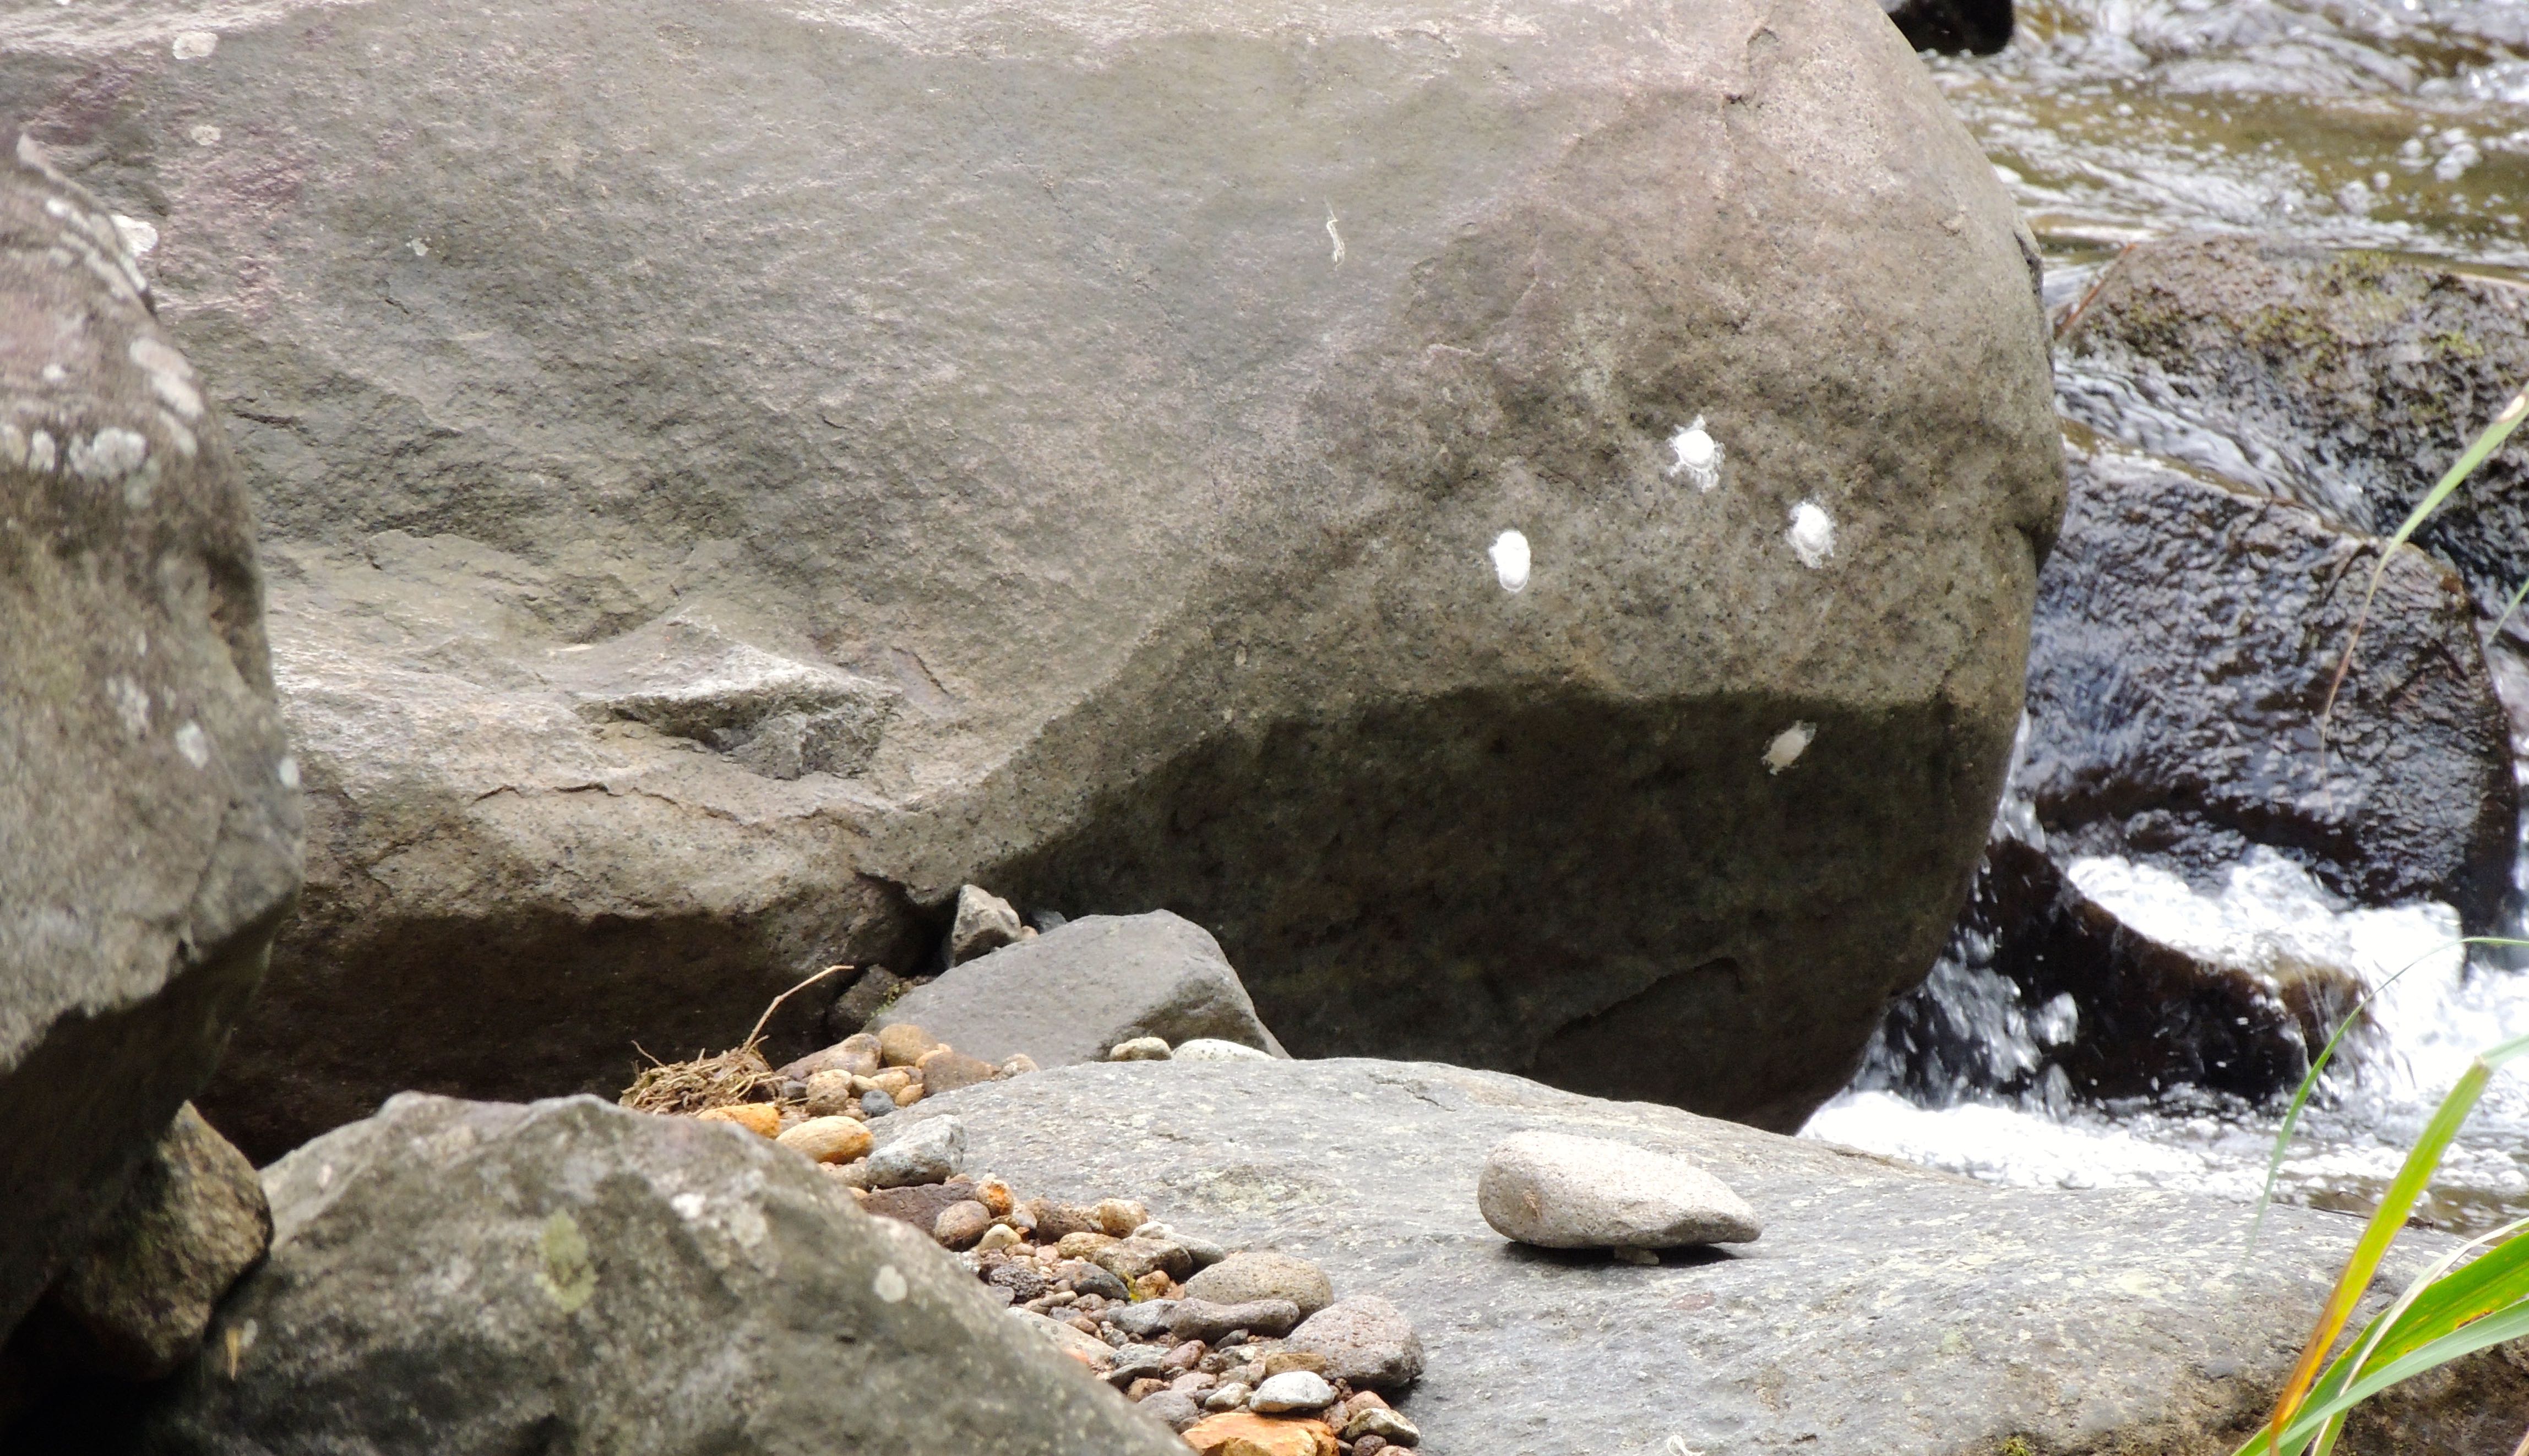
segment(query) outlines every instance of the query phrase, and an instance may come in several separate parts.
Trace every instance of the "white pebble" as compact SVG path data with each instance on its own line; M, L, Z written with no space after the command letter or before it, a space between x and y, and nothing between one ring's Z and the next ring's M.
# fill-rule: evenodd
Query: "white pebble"
M1250 1408L1260 1413L1277 1413L1321 1410L1335 1400L1335 1390L1322 1376L1306 1370L1291 1370L1268 1377L1257 1387L1249 1402Z
M1754 1212L1718 1178L1683 1159L1603 1139L1533 1130L1514 1135L1489 1151L1479 1180L1478 1206L1486 1222L1503 1236L1534 1245L1556 1248L1658 1248L1754 1241L1762 1230Z
M217 32L206 30L191 30L181 33L175 37L172 48L174 58L181 61L207 58L215 52L219 39Z
M1514 529L1503 531L1493 542L1488 552L1499 585L1504 591L1514 594L1524 591L1530 580L1532 564L1530 544L1523 532Z
M1190 1061L1271 1060L1270 1053L1255 1048L1220 1039L1199 1038L1186 1041L1173 1049L1173 1060Z
M1792 510L1788 540L1803 566L1815 569L1834 554L1836 527L1830 515L1813 502L1803 501Z

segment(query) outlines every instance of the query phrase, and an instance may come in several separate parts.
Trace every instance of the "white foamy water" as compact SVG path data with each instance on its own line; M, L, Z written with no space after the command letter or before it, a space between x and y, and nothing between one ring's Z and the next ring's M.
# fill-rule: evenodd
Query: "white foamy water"
M2254 969L2282 957L2346 968L2376 993L2368 1032L2352 1040L2306 1113L2276 1184L2283 1201L2367 1210L2444 1096L2481 1050L2529 1033L2529 974L2469 961L2452 909L2433 902L2387 908L2347 907L2283 857L2260 850L2216 892L2198 892L2173 874L2112 858L2075 860L2069 873L2081 890L2142 932L2203 957ZM2012 1186L2076 1188L2157 1187L2253 1201L2262 1186L2282 1109L2189 1090L2148 1102L2087 1106L2069 1102L2058 1087L2011 1100L1960 1087L1951 1105L1922 1106L1890 1090L1851 1090L1819 1110L1802 1134ZM2516 1067L2497 1075L2421 1212L2454 1228L2477 1229L2529 1211L2529 1071ZM2006 1016L1977 1005L1975 1025L2030 1029L2028 1047L1993 1049L1988 1065L2024 1067L2064 1034L2036 1007ZM2016 997L2018 988L1986 971L1951 978L1978 999Z

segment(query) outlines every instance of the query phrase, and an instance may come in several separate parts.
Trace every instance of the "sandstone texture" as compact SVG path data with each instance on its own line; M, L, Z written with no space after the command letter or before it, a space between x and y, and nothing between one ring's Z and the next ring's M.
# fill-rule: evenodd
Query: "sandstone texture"
M2180 1194L2003 1189L1657 1106L1590 1100L1505 1075L1426 1064L1337 1060L1065 1067L953 1094L903 1115L959 1117L976 1159L1026 1187L1076 1201L1131 1185L1158 1216L1238 1245L1264 1240L1320 1265L1341 1293L1389 1301L1421 1335L1425 1372L1409 1394L1389 1397L1434 1452L1507 1451L1558 1456L1675 1449L1994 1453L2016 1436L2037 1451L2146 1450L2176 1456L2227 1454L2266 1411L2360 1224L2342 1215L2277 1208L2244 1264L2248 1208ZM1481 1221L1476 1184L1486 1151L1530 1130L1606 1138L1689 1159L1722 1176L1767 1215L1760 1243L1662 1256L1655 1267L1508 1243ZM2502 1450L2529 1422L2529 1378L2497 1352L2356 1425L2343 1450ZM2410 1232L2383 1281L2395 1288L2449 1241ZM1086 1123L1103 1129L1094 1142L1050 1135Z
M264 1173L277 1227L271 1259L223 1306L204 1355L142 1411L139 1448L147 1451L427 1450L455 1456L532 1449L558 1453L774 1452L940 1448L1063 1456L1089 1450L1160 1456L1175 1446L1165 1429L1130 1410L983 1295L975 1278L928 1239L891 1220L869 1218L808 1161L735 1129L629 1112L582 1097L515 1106L412 1096L299 1150Z
M0 89L110 206L147 224L171 328L212 374L274 548L276 656L313 803L308 893L204 1110L265 1157L407 1086L493 1095L622 1085L635 1042L664 1057L735 1044L764 1000L825 963L921 964L970 882L1033 913L1174 908L1217 935L1278 1036L1308 1053L1401 1049L1789 1127L1840 1085L1889 998L1924 973L1966 887L2017 721L2028 606L2063 489L2042 319L2008 196L1901 36L1864 1L1344 0L1305 12L1064 0L1015 12L675 0L275 1L0 17ZM814 1045L808 1005L773 1059Z
M995 1062L1020 1053L1045 1066L1107 1059L1143 1059L1121 1052L1127 1045L1157 1038L1156 1056L1167 1057L1169 1044L1188 1039L1223 1040L1281 1055L1282 1048L1259 1017L1247 991L1212 937L1198 925L1165 910L1141 916L1085 916L1024 944L1010 945L953 968L932 983L909 991L871 1023L884 1038L891 1028L916 1025L960 1052Z
M152 313L145 285L105 204L53 172L35 144L0 124L0 1181L9 1210L0 1231L0 1332L16 1324L58 1272L93 1239L139 1163L207 1077L264 969L270 940L299 882L299 780L273 692L251 515L210 390Z

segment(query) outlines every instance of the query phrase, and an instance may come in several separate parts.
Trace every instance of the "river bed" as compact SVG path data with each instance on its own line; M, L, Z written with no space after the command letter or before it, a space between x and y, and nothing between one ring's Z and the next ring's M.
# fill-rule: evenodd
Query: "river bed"
M2317 243L2416 253L2505 276L2529 275L2529 4L2475 1L2052 0L2020 6L2015 41L1999 56L1924 58L2025 213L2047 258L2047 302L2061 317L2126 243L2191 232L2255 232ZM2370 1027L2308 1111L2275 1181L2285 1202L2367 1210L2434 1107L2478 1050L2529 1032L2529 978L2515 954L2458 946L2456 913L2433 903L2366 910L2341 904L2284 864L2244 865L2221 894L2198 892L2115 861L2082 866L2085 890L2119 892L2154 933L2208 942L2324 939L2379 992ZM2253 1201L2264 1187L2282 1109L2183 1089L2147 1102L2084 1105L2056 1086L2002 1098L1966 1074L1948 1087L1910 1089L1876 1055L1849 1091L1816 1113L1803 1134L2021 1187L2178 1187ZM2420 1214L2445 1227L2475 1232L2529 1213L2529 1066L2499 1074ZM2045 1037L2065 1035L2060 1008L2021 1005L2016 986L1981 966L1968 936L1937 967L1928 990L1954 1027L1971 1033L1999 1074L2027 1068Z

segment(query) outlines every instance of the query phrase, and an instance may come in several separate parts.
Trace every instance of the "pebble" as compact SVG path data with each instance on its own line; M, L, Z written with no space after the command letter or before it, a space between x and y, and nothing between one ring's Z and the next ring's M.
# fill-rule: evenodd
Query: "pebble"
M1388 1300L1375 1296L1356 1296L1332 1304L1311 1317L1289 1335L1288 1347L1295 1352L1322 1355L1326 1362L1325 1375L1360 1387L1394 1389L1418 1380L1425 1367L1421 1341L1407 1319Z
M1204 1408L1189 1394L1172 1390L1161 1390L1149 1395L1139 1403L1140 1409L1166 1424L1171 1429L1180 1431L1199 1423L1204 1417Z
M1134 1339L1148 1339L1168 1329L1168 1322L1177 1301L1162 1298L1133 1303L1115 1313L1111 1322Z
M926 1094L941 1094L998 1079L1002 1073L994 1063L948 1049L940 1049L924 1054L917 1064Z
M1016 1229L1006 1224L995 1223L985 1231L976 1246L980 1252L994 1252L1014 1246L1022 1241Z
M1224 1260L1230 1251L1217 1243L1178 1231L1166 1223L1155 1221L1136 1228L1133 1234L1171 1242L1186 1250L1194 1267L1198 1269L1206 1268Z
M1215 1344L1234 1329L1277 1335L1289 1331L1301 1321L1297 1306L1285 1300L1269 1300L1223 1306L1197 1299L1180 1299L1170 1313L1169 1328L1180 1338L1198 1338Z
M981 1201L967 1200L950 1205L938 1215L932 1230L934 1238L944 1247L953 1250L964 1250L976 1244L993 1225L991 1213Z
M1107 1058L1112 1062L1171 1059L1170 1046L1162 1039L1153 1035L1124 1041L1112 1048Z
M1307 1260L1280 1253L1258 1251L1230 1255L1185 1280L1186 1296L1224 1305L1234 1305L1261 1299L1284 1299L1295 1305L1303 1318L1314 1315L1332 1302L1332 1286L1323 1271Z
M1312 1372L1295 1370L1268 1376L1254 1392L1250 1400L1251 1409L1264 1414L1303 1413L1322 1410L1336 1399L1335 1389L1324 1377Z
M886 1092L873 1089L863 1094L860 1103L863 1111L868 1117L876 1118L896 1110L895 1103Z
M1135 1238L1106 1243L1086 1254L1087 1258L1130 1284L1154 1272L1164 1272L1173 1280L1191 1272L1191 1261L1183 1249L1175 1244Z
M1090 1213L1099 1230L1116 1238L1127 1238L1140 1226L1151 1221L1147 1207L1135 1201L1120 1199L1105 1199L1092 1207Z
M1221 1385L1207 1396L1203 1403L1207 1410L1219 1411L1242 1409L1252 1392L1251 1387L1243 1382L1232 1381Z
M779 1134L777 1141L782 1146L798 1152L821 1163L843 1163L859 1159L870 1150L873 1139L869 1129L860 1120L840 1115L813 1116Z
M923 1054L939 1048L942 1044L920 1027L909 1023L898 1023L881 1029L877 1034L881 1064L887 1068L908 1068L916 1065Z
M1607 1140L1545 1132L1526 1132L1505 1140L1488 1153L1477 1188L1480 1212L1496 1231L1519 1242L1549 1248L1663 1248L1754 1241L1762 1230L1753 1210L1716 1177L1686 1159Z
M1375 1436L1386 1444L1409 1446L1418 1445L1421 1434L1418 1428L1404 1417L1383 1405L1355 1409L1343 1425L1340 1434L1343 1439L1356 1442L1365 1436Z
M801 1098L811 1117L845 1114L856 1105L858 1100L852 1089L853 1074L840 1068L830 1068L812 1073L805 1081Z
M955 1175L962 1167L967 1138L962 1124L956 1117L935 1117L919 1124L869 1155L871 1187L882 1188L942 1182Z
M1000 1064L1000 1071L1003 1077L1015 1077L1040 1070L1039 1064L1031 1057L1023 1053L1011 1055Z
M780 1130L780 1115L778 1106L768 1103L744 1103L712 1107L696 1115L699 1121L731 1123L770 1139L778 1136Z
M1335 1456L1335 1440L1330 1429L1322 1422L1303 1419L1277 1419L1241 1411L1213 1414L1179 1433L1199 1456Z
M1225 1040L1199 1037L1177 1045L1172 1051L1172 1059L1192 1061L1274 1060L1269 1053L1261 1050Z

